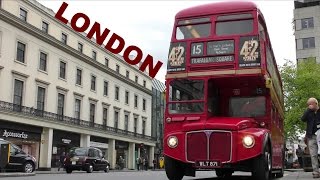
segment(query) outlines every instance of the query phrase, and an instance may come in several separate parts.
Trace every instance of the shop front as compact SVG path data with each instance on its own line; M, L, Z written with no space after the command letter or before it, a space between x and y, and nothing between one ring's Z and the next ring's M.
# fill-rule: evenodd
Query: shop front
M100 149L102 152L106 160L107 159L108 161L108 139L94 136L91 136L90 139L90 147L94 147Z
M42 131L42 127L39 127L22 124L9 122L5 121L0 121L0 138L7 140L20 147L24 152L33 156L37 161L36 168L38 168L39 159L40 151L41 135Z
M67 154L71 148L76 147L80 147L80 134L64 131L58 130L54 130L53 133L53 137L52 154L51 167L58 167L60 158L63 154Z
M115 142L116 158L116 164L118 165L122 164L121 163L122 160L123 168L128 168L127 164L128 164L129 157L128 156L129 143L128 142L120 141L116 140Z

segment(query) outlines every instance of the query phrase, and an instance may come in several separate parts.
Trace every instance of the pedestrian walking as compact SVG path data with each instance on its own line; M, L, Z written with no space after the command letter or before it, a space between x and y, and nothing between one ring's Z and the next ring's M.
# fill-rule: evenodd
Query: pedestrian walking
M296 149L296 154L298 158L298 163L299 161L300 168L303 168L303 162L302 158L303 154L303 150L300 145L298 145L298 149Z
M311 159L312 166L313 170L312 175L313 173L313 178L320 178L319 166L318 159L318 150L317 137L315 134L318 129L317 127L320 123L320 112L318 103L317 99L313 98L309 98L307 102L308 107L301 118L301 120L307 123L306 131L306 135L307 143L309 148Z
M148 169L148 164L149 166L148 161L148 160L149 159L145 158L145 165L144 163L146 172Z
M137 169L139 172L140 168L139 165L140 167L140 160L139 156L136 160Z
M121 170L124 168L124 160L121 155L119 158L119 166Z
M141 156L139 159L139 166L140 170L143 170L144 168L143 164L143 160Z
M59 164L58 171L60 171L60 168L64 168L64 162L65 156L65 152L62 152L59 159Z
M156 168L156 165L157 163L155 158L153 161L153 170L157 169Z

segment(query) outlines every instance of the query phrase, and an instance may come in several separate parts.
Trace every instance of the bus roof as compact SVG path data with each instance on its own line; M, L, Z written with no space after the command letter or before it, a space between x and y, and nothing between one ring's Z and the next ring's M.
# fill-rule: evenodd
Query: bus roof
M179 11L176 15L176 18L184 18L188 17L206 15L222 13L239 12L244 11L248 11L258 9L256 4L252 2L238 1L234 2L223 2L213 3L196 6Z

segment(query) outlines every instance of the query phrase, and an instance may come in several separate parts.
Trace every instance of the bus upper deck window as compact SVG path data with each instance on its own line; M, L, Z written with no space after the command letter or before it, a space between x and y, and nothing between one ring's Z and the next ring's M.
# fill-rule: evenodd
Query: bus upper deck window
M231 21L217 22L216 25L216 35L232 35L241 34L245 34L253 32L253 19L248 19L250 20L243 20Z
M207 37L210 35L211 27L210 18L206 17L202 18L192 19L186 20L182 20L178 21L178 26L176 29L176 39L178 40L196 38Z

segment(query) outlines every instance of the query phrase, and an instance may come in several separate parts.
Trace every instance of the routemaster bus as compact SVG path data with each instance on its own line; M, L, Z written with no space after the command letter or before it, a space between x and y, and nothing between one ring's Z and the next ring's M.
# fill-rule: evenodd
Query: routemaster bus
M215 174L219 177L229 177L236 171L251 172L254 179L267 180L273 177L282 177L284 169L284 132L283 128L284 108L282 84L263 14L253 2L242 2L222 2L197 6L182 10L176 14L169 52L166 79L166 104L164 124L164 144L165 168L168 179L173 180L180 180L185 176L195 176L197 170L215 170Z

